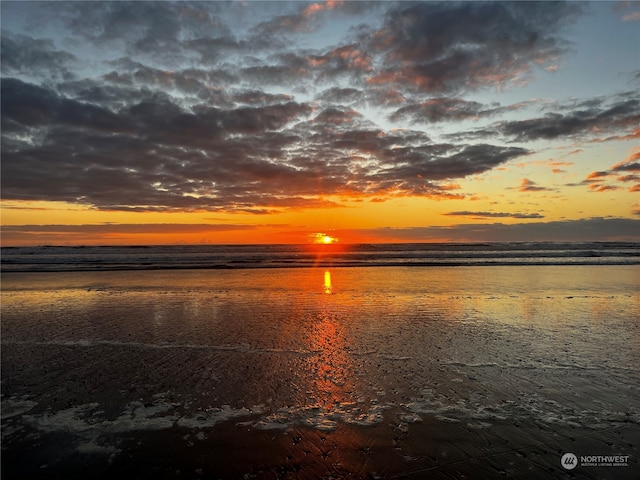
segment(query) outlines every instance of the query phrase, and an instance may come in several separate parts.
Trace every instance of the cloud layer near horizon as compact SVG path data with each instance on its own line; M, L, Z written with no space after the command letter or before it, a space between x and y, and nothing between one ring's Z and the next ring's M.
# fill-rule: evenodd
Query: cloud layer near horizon
M573 3L364 3L331 1L323 3L261 4L258 13L239 4L122 2L33 4L28 7L35 26L49 18L50 39L2 28L2 197L6 200L47 200L71 202L105 210L150 211L213 211L267 213L289 209L339 206L337 198L381 199L402 196L463 199L467 193L457 190L456 180L482 173L532 153L531 142L541 139L638 135L640 97L637 92L563 105L537 106L544 110L540 116L522 119L502 118L532 105L536 101L507 105L466 100L465 94L499 86L506 88L526 84L538 71L555 66L572 49L562 32L582 14L583 6ZM421 127L482 118L491 120L488 126L433 138ZM328 42L316 38L334 23L348 26ZM371 110L386 122L372 121Z
M503 241L520 242L535 242L558 241L576 242L588 239L592 241L631 241L636 242L640 240L640 220L615 218L596 218L587 219L543 222L535 222L511 224L496 223L488 224L462 224L450 226L440 226L397 228L381 228L370 231L383 241L388 240L407 242L418 242L445 239L449 242L499 242Z
M640 241L640 219L601 218L595 217L590 219L508 224L498 222L487 224L461 224L449 226L434 226L399 228L349 229L336 230L330 233L345 238L362 238L369 242L428 242L433 241L464 242L490 242L511 241L515 242L546 241L584 241L587 237L591 241ZM197 234L210 240L222 232L257 230L255 225L230 224L93 224L89 225L19 225L3 227L3 239L10 244L39 244L38 239L44 235L54 244L68 244L79 240L86 243L100 242L108 238L134 244L141 238L144 244L151 235L161 244L165 235L173 239L176 234L185 235ZM289 236L298 239L298 243L306 243L308 234L304 231L292 231L288 225L277 225L283 229L278 236ZM278 235L265 238L268 243L277 243ZM477 214L483 212L451 212L455 214ZM500 217L508 215L490 215L490 217Z

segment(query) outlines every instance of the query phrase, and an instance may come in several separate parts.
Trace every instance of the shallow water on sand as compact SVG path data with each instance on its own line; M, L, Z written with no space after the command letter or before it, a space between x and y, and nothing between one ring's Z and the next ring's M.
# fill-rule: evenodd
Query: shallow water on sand
M577 455L629 455L628 467L579 467L571 472L591 478L632 478L638 471L640 424L640 269L635 266L582 266L300 268L246 270L13 273L2 276L2 473L8 478L79 478L90 469L94 477L119 475L140 478L311 478L372 477L453 478L478 474L541 478L567 473L560 466L561 454L570 450Z

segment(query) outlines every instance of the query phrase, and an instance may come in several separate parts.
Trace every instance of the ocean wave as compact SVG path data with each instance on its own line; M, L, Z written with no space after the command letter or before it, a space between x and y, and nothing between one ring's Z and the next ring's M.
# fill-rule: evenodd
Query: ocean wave
M410 244L350 245L239 245L123 247L115 246L80 247L2 247L1 263L3 272L39 272L186 269L225 269L389 266L429 267L434 266L539 265L640 265L640 245L635 243L507 243L490 244Z

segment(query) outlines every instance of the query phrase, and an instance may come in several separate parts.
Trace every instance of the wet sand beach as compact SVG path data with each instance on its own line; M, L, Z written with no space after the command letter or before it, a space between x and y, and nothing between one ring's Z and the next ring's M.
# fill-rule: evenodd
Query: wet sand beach
M640 323L639 272L636 266L580 266L298 268L280 269L17 273L2 275L2 478L280 478L637 478L640 434ZM561 466L560 458L568 451L577 455L628 455L627 466L579 466L569 471Z

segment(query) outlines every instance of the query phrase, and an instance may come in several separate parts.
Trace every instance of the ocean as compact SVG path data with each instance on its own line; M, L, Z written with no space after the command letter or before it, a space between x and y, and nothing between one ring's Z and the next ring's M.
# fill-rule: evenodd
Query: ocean
M458 244L437 243L399 244L263 245L200 245L170 246L82 246L3 247L1 251L2 270L6 272L17 271L55 271L232 268L255 268L373 266L546 265L640 265L640 244L623 242L547 243L533 242L503 242Z
M638 478L640 453L640 245L629 243L504 243L496 244L315 245L2 248L2 476L7 479L152 478L208 479L465 478Z

